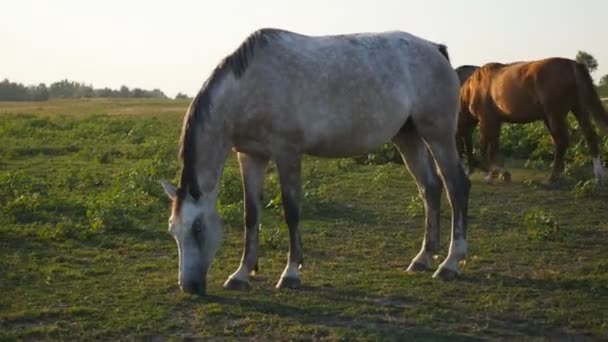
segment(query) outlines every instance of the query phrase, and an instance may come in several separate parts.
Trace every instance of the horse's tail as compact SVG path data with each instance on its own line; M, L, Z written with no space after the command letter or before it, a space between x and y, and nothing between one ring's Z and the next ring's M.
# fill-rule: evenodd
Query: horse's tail
M608 130L608 114L605 110L598 95L595 90L592 79L585 65L575 62L574 63L574 73L578 95L579 104L582 110L591 112L595 122L604 130Z

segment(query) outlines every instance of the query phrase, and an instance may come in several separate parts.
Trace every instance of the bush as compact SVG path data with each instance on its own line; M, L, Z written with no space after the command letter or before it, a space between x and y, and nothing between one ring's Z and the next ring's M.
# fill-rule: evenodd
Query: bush
M407 215L411 217L423 217L425 214L424 204L422 198L418 195L412 195L409 202L407 207L406 210Z
M591 180L577 182L572 191L575 196L576 199L580 198L589 197L593 195L597 192L598 186L596 179L589 179Z
M397 150L392 143L386 143L381 146L375 150L367 154L359 156L353 158L357 163L367 165L379 165L386 164L392 162L399 164L403 164L402 158Z
M524 223L528 230L529 235L536 240L553 240L558 239L561 232L558 224L552 212L547 209L539 208L533 208L525 212L523 219Z

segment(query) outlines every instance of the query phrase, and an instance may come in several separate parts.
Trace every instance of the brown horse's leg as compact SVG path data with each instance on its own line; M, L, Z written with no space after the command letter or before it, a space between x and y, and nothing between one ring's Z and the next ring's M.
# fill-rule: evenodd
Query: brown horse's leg
M465 139L463 133L459 128L458 132L456 136L456 144L458 151L459 156L464 167L465 162L464 160L465 152Z
M499 145L500 129L500 125L496 119L491 118L480 122L480 151L488 169L486 177L484 178L487 183L492 183L493 179L497 177L499 170L496 164L496 159Z
M425 212L425 233L424 238L420 252L413 258L407 270L409 272L413 272L430 270L432 266L432 256L438 251L440 242L440 210L441 190L442 186L441 181L437 173L431 156L425 144L413 127L405 127L393 140L393 142L400 152L407 167L417 184L420 196L423 199Z
M259 227L262 210L262 198L264 175L268 160L253 157L242 153L238 153L238 159L243 180L244 196L244 219L245 223L244 240L244 249L240 265L236 272L233 273L224 284L224 288L231 289L241 289L250 287L249 278L249 274L253 272L257 272L258 265Z
M544 121L551 134L554 144L554 160L553 167L549 182L553 182L557 181L563 172L564 164L564 158L569 144L567 120L565 115L560 114L558 115L550 116L549 119L545 119ZM551 113L547 113L547 115L551 115Z
M471 119L459 122L459 125L457 137L457 145L459 150L459 154L464 164L465 155L468 163L466 169L467 169L468 175L472 175L474 171L473 149L472 138L473 132L476 125L476 122Z
M598 144L598 138L594 128L591 123L588 113L577 109L573 111L576 118L587 141L590 151L592 157L594 174L597 180L600 184L605 182L606 177L606 173L602 165L600 154L600 150Z
M303 263L303 256L301 236L299 228L299 224L301 209L301 156L295 152L290 151L284 153L276 161L281 187L285 219L289 230L289 238L290 242L288 260L287 265L282 274L276 288L295 288L299 287L301 283L299 274L299 270Z
M473 148L472 137L475 126L472 122L467 128L465 132L464 139L464 143L468 164L468 175L472 175L474 171L474 163Z

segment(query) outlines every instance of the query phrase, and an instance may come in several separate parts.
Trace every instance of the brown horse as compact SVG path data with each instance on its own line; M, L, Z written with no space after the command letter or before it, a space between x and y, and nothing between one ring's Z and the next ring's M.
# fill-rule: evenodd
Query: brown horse
M588 143L593 161L594 174L599 182L603 182L605 174L599 154L598 139L590 117L604 129L608 128L608 117L594 88L592 80L585 66L572 60L561 58L551 58L543 60L508 64L490 63L483 66L473 73L461 88L460 95L462 116L469 116L464 120L458 120L467 123L460 133L470 136L472 129L478 121L480 128L480 153L489 169L486 181L491 182L501 170L505 181L510 181L510 174L496 165L501 123L526 123L543 120L554 141L554 162L550 182L556 181L562 173L564 165L564 156L568 146L568 127L566 117L570 111L574 114Z
M459 153L464 165L464 155L466 154L468 167L467 171L469 175L474 172L473 157L472 134L477 122L472 116L459 113L458 120L458 127L456 140ZM465 83L468 78L477 70L479 69L479 66L469 65L464 65L455 69L460 81L461 86Z

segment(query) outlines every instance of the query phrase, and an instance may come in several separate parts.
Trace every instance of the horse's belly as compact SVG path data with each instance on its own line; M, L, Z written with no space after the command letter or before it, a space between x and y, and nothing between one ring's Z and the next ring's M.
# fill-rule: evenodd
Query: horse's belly
M518 123L523 123L535 121L541 119L543 115L543 110L538 101L526 91L523 88L514 86L514 87L507 89L493 89L493 99L496 106L500 111L499 116L504 121Z
M497 107L499 108L501 113L499 115L503 121L514 123L526 123L535 121L539 120L543 118L543 109L539 104L535 104L530 101L524 101L526 102L497 103Z
M374 121L364 122L356 126L348 123L328 129L322 128L316 130L307 132L305 142L302 151L307 154L316 156L327 157L348 157L363 154L391 140L397 133L402 126L405 120L397 122L378 123Z

